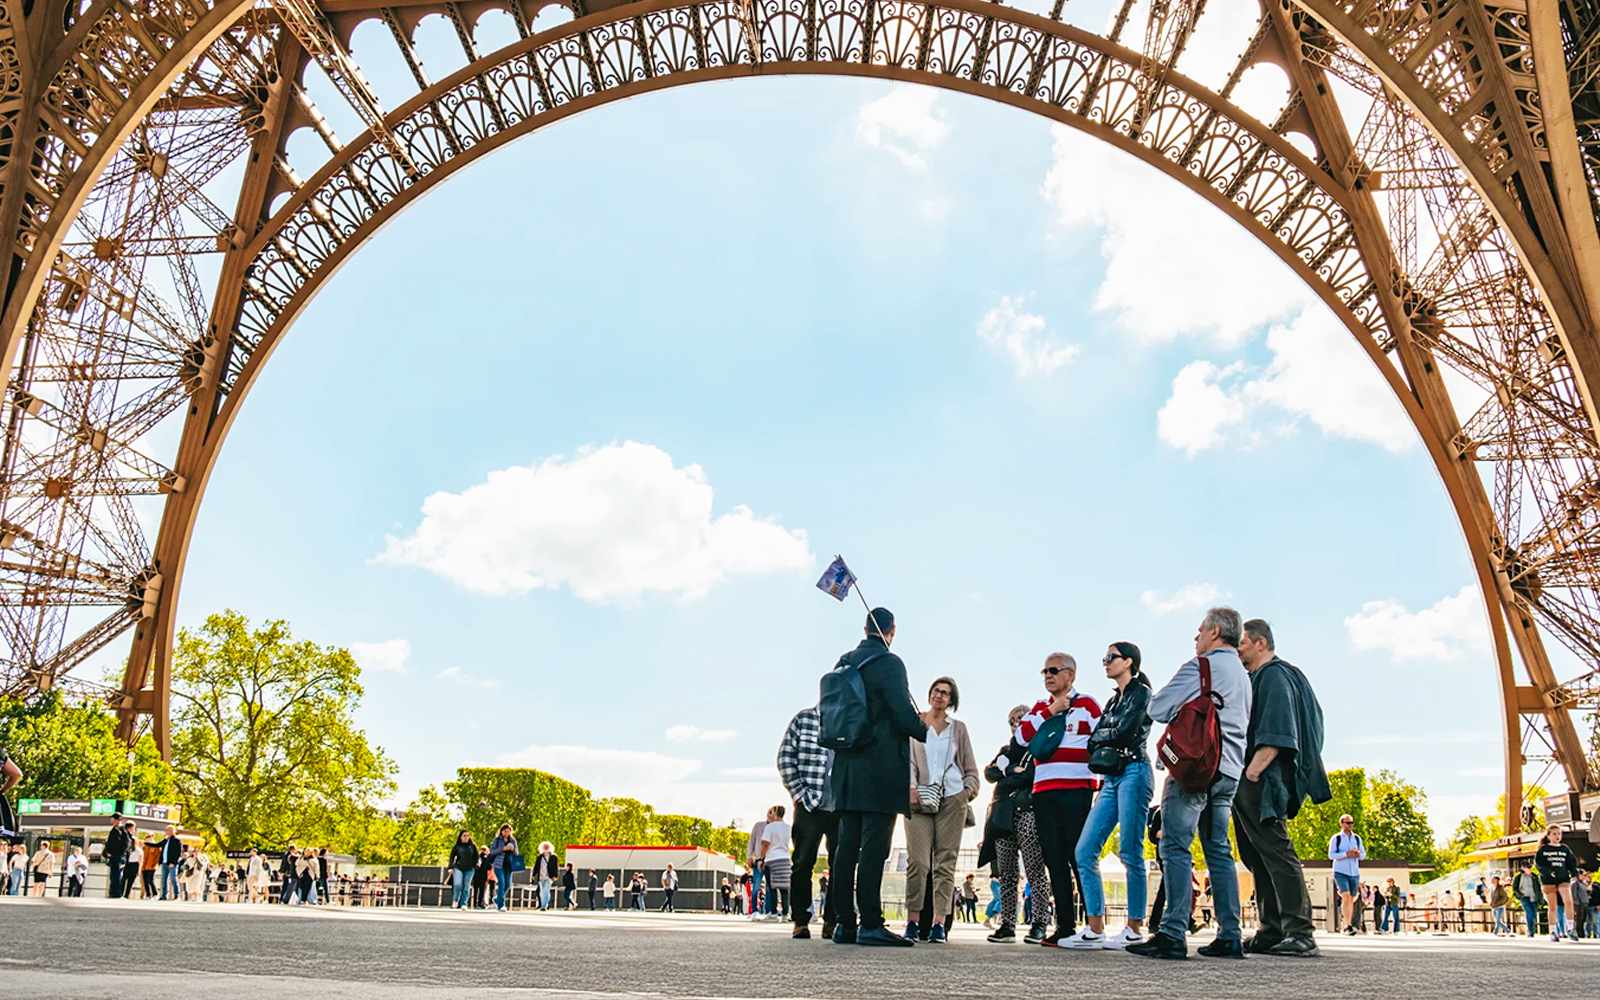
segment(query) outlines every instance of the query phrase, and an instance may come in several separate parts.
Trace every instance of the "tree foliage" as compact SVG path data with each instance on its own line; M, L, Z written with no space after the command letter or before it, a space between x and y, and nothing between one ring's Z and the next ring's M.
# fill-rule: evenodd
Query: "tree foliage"
M149 734L142 736L133 747L134 759L130 768L128 746L115 737L116 716L99 703L68 700L54 690L29 703L15 698L0 699L0 744L13 757L24 776L16 792L18 797L64 799L106 797L165 803L172 801L172 775Z
M540 840L549 840L560 854L568 844L580 843L591 794L578 785L542 771L525 768L460 768L457 773L457 781L445 783L445 796L458 807L463 826L488 841L502 822L510 822L516 831L525 854L531 854Z
M230 611L208 617L197 631L182 630L174 657L172 767L175 786L187 805L186 822L206 831L218 848L279 847L291 842L326 841L354 823L379 796L393 790L394 766L354 724L351 715L360 699L359 670L347 650L294 641L287 624L276 620L254 629L243 615Z

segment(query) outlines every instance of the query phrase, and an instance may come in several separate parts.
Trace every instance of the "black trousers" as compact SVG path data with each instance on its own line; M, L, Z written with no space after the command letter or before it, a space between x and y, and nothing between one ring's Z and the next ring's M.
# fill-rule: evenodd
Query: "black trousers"
M826 840L828 857L832 860L837 854L838 816L833 811L810 811L802 804L796 801L794 808L792 867L791 879L792 919L795 925L809 924L812 901L812 884L815 865L820 845ZM835 923L835 909L832 899L825 894L823 902L823 922L830 925Z
M1233 806L1233 826L1240 859L1253 875L1258 912L1258 935L1269 940L1292 938L1311 939L1314 930L1309 897L1305 888L1301 864L1283 819L1265 820L1260 819L1262 787L1259 782L1240 780Z
M837 856L833 860L830 889L836 919L840 925L868 930L884 926L881 902L881 887L884 864L888 857L897 813L842 811L838 813Z
M1094 793L1091 789L1058 789L1033 792L1033 804L1042 854L1051 879L1055 905L1056 927L1058 933L1065 936L1075 932L1078 907L1073 896L1078 877L1075 857L1076 847L1092 805Z

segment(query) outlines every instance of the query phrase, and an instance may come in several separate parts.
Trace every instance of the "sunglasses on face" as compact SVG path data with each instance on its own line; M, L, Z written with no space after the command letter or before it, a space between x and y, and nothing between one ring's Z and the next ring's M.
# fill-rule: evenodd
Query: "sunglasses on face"
M1117 660L1123 658L1116 654L1108 654L1102 659L1102 664L1108 666Z
M1060 673L1064 672L1064 668L1052 666L1041 669L1041 676L1055 676Z

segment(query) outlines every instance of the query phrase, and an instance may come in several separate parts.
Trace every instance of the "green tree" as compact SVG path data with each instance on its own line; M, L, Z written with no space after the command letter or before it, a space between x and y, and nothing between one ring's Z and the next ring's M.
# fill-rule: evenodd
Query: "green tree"
M1421 789L1399 777L1392 771L1383 770L1366 779L1362 808L1363 825L1361 830L1370 858L1402 860L1412 864L1433 864L1435 860L1434 835L1426 816L1427 800Z
M589 802L580 842L587 845L649 845L659 843L654 828L654 813L653 808L632 798L603 798Z
M187 805L186 822L207 832L220 848L279 847L291 842L327 842L393 787L394 766L354 723L351 716L360 699L359 669L346 649L294 641L286 622L272 621L255 630L243 615L230 611L208 617L198 631L180 631L173 667L172 767L175 786Z
M29 703L15 698L0 699L0 745L5 747L24 774L16 793L18 797L67 799L100 797L131 798L140 801L166 803L172 802L172 775L148 733L136 742L131 768L128 758L129 747L115 737L115 715L99 703L69 700L54 690Z
M455 781L444 784L444 796L455 807L448 815L460 817L462 825L487 844L501 823L510 822L518 834L523 853L531 856L540 840L549 840L563 858L566 845L589 842L582 839L591 795L585 788L545 772L526 768L460 768ZM426 806L430 816L441 816L440 804Z
M462 811L451 803L433 786L422 788L397 822L392 841L392 863L418 865L445 864L460 828L456 818Z

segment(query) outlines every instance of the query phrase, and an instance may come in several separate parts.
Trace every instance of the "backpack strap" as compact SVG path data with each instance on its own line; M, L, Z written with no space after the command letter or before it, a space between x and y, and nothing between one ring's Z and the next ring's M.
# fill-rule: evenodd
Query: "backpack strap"
M1202 655L1197 657L1200 680L1200 696L1204 697L1212 694L1212 681L1209 661L1206 656Z

